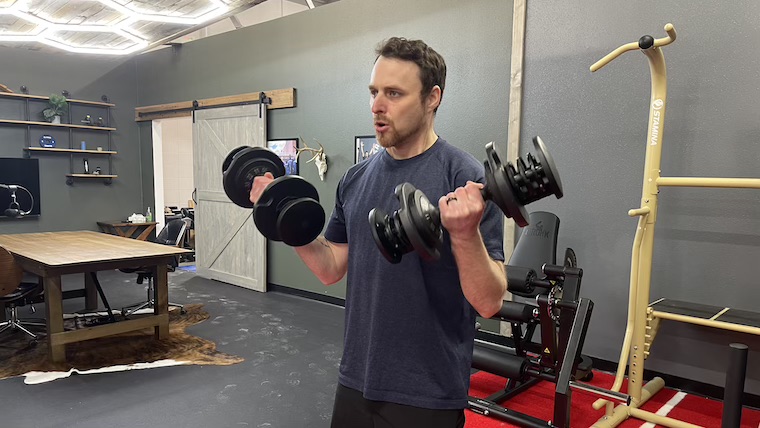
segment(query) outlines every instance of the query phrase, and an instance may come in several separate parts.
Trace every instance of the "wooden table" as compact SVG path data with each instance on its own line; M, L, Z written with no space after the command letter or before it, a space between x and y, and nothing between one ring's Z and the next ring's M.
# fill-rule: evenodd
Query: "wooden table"
M49 341L49 356L53 362L65 362L65 344L152 327L158 340L167 338L169 333L167 265L174 256L188 251L180 248L89 231L26 233L0 236L0 245L9 251L24 270L40 276L44 284L47 330ZM153 315L140 318L64 332L63 319L61 275L84 273L86 289L92 290L85 295L90 299L96 298L90 272L131 267L152 265L155 279L156 304Z
M156 228L157 223L155 222L133 223L121 221L100 221L96 223L104 233L141 240L145 241Z

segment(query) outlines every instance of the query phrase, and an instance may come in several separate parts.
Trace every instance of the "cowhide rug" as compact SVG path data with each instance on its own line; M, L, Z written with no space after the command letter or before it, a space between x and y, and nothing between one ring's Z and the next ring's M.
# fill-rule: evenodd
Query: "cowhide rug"
M66 344L66 363L54 363L49 360L47 353L47 338L41 338L38 344L30 346L28 337L16 331L11 334L4 333L0 339L0 379L24 375L27 383L38 383L68 376L74 372L81 374L100 372L117 371L185 364L210 365L230 365L244 361L244 359L217 351L215 343L186 333L185 329L189 326L199 323L209 318L209 314L203 310L201 304L185 305L186 313L182 315L178 309L170 310L170 331L169 338L161 341L154 339L153 328L74 343ZM77 320L65 320L65 328L73 328Z

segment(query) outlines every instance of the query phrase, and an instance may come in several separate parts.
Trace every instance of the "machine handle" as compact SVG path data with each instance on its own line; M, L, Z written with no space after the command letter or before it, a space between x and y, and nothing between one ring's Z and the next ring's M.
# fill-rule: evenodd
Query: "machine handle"
M649 214L650 210L650 208L645 206L642 207L637 209L632 209L628 211L628 215L631 217L642 216Z
M625 44L617 48L595 63L590 67L590 71L595 72L619 56L628 51L643 49L649 49L653 47L659 47L667 45L676 40L676 33L674 27L670 22L663 27L667 34L667 37L655 39L651 36L646 35L641 37L638 41Z

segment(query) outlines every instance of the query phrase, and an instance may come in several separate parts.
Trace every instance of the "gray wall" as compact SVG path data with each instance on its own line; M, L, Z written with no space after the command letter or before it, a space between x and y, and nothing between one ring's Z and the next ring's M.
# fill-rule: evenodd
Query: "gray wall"
M145 209L140 188L140 164L137 131L133 118L137 101L136 78L133 61L122 58L105 58L0 47L0 82L19 93L22 85L27 86L31 94L45 96L67 90L71 93L71 98L98 101L105 93L116 106L111 111L111 126L118 129L113 134L113 149L119 152L114 158L114 173L120 175L111 186L105 186L101 180L88 181L78 180L71 186L66 185L66 175L69 171L69 155L36 153L32 156L38 158L40 167L40 191L42 212L40 217L17 220L3 219L0 223L0 233L12 233L67 230L98 230L96 221L123 219L135 211L140 212ZM0 129L0 157L24 157L24 128L2 125ZM54 129L44 130L56 139L58 144L68 146L68 132ZM105 147L103 134L98 135L77 132L75 138L89 140ZM100 164L107 171L105 158L90 156L92 168ZM11 114L12 104L4 99L0 101L0 111ZM42 132L36 127L31 136L35 142ZM82 168L82 156L76 156L75 168ZM75 112L75 123L82 118Z
M480 158L484 157L486 142L495 141L505 151L511 36L511 2L491 0L467 1L344 0L337 3L251 27L190 43L175 51L167 49L138 57L137 66L141 105L147 105L290 87L297 88L297 108L269 111L269 138L303 137L310 146L317 140L324 146L328 155L329 169L325 182L320 182L313 164L302 165L300 173L316 186L327 213L331 213L337 181L353 163L353 141L355 136L373 133L367 86L374 59L374 48L381 40L396 35L425 40L446 58L449 76L436 123L440 135ZM326 288L305 267L292 249L278 243L269 243L269 282L339 297L345 297L345 282ZM149 153L150 141L142 138L145 153ZM140 136L149 137L149 128Z
M733 2L647 1L636 2L576 1L558 2L528 1L523 136L541 135L552 150L565 186L565 199L541 201L530 208L554 210L562 220L559 246L573 248L584 271L583 294L596 302L586 347L588 354L610 360L617 360L625 326L631 248L637 222L625 214L640 203L650 90L648 60L639 52L629 52L592 75L589 66L619 45L637 40L642 34L664 37L663 25L673 22L679 38L664 50L668 71L668 109L664 126L662 176L758 177L760 126L760 50L759 3L749 0ZM656 232L651 300L661 297L756 311L760 295L754 270L760 251L760 195L754 190L732 190L664 188L660 194L660 209ZM647 368L720 386L723 382L727 342L742 341L759 350L758 337L669 322L665 322L654 344ZM757 351L751 353L747 392L760 392Z

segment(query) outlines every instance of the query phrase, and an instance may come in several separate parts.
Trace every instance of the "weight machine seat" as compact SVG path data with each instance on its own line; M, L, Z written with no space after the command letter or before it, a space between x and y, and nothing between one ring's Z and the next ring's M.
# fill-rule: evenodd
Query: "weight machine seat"
M508 264L514 266L524 267L533 269L540 278L542 275L542 265L547 264L556 265L556 259L558 232L560 221L558 217L553 213L542 211L530 212L530 223L528 227L523 228L519 239ZM545 291L539 288L535 294Z

